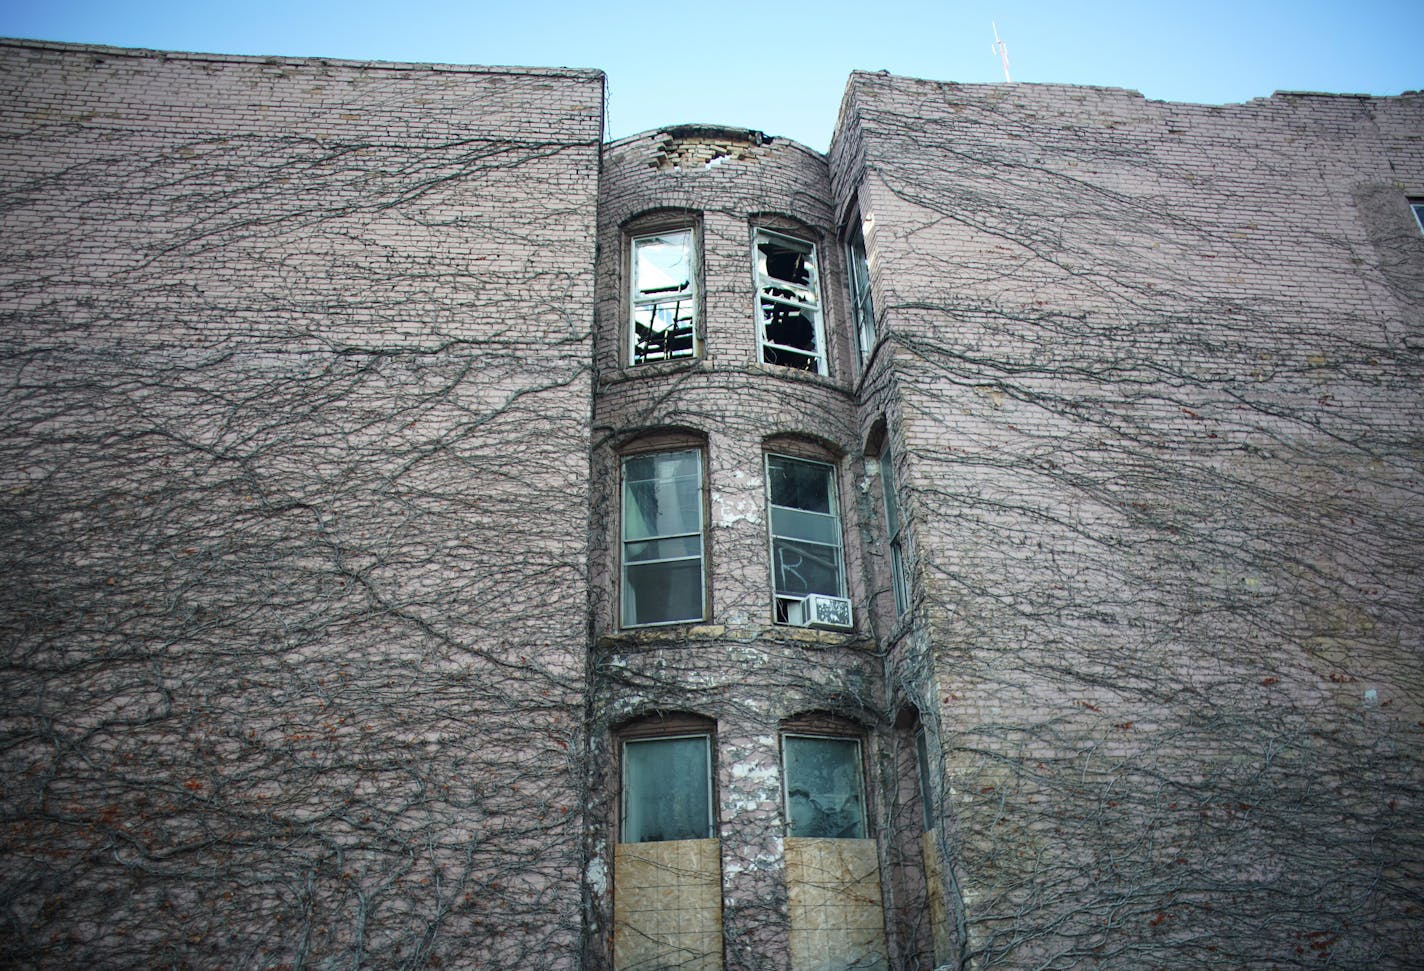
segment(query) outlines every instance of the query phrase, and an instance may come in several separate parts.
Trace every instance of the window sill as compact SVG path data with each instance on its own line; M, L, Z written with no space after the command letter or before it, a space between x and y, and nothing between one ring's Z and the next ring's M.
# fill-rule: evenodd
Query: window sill
M771 623L730 625L726 624L693 623L688 624L626 629L605 634L597 638L597 646L602 649L635 649L640 647L657 648L672 645L686 646L696 642L714 641L744 643L760 641L794 645L814 649L843 648L873 652L877 649L874 639L858 631L838 632Z
M615 369L604 371L597 376L599 386L608 386L649 377L667 376L702 369L705 360L702 356L668 361L659 361L636 365L624 365Z
M747 374L763 375L781 380L799 381L828 388L843 393L849 393L848 387L841 381L829 376L789 367L769 364L754 360L745 366Z

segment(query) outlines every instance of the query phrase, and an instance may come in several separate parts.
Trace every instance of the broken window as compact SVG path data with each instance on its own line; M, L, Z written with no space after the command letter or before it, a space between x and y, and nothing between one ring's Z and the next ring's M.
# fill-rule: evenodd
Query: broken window
M622 550L622 626L627 627L696 621L704 618L702 462L701 451L690 450L629 456L623 461Z
M893 458L888 437L880 453L879 462L890 552L890 562L896 615L901 617L909 608L909 591L906 574L903 535L899 512Z
M855 326L858 354L862 368L868 360L876 340L876 324L866 248L858 216L852 221L850 233L847 238L847 261L851 294L852 314Z
M807 597L814 594L836 597L845 597L845 579L834 467L824 463L769 454L766 459L775 614L777 623L801 623L801 609Z
M631 293L630 362L634 365L696 356L696 271L692 229L683 229L632 238L631 244Z
M623 745L622 816L622 843L636 843L707 839L713 836L710 758L710 737L705 734L626 740Z
M814 244L765 230L756 232L755 257L762 355L763 362L823 374L827 372L821 321L816 248Z
M782 736L787 836L841 839L865 839L867 830L860 741L855 738L788 734Z

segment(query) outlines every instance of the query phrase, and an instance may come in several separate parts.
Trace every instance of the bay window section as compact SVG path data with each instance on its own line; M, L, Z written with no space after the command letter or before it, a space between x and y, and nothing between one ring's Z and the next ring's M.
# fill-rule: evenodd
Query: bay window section
M794 623L796 610L809 595L818 594L833 597L845 597L845 576L834 467L824 463L769 454L766 461L775 618L778 623Z
M699 449L629 456L623 460L621 626L629 627L699 621L705 618L704 548L703 537L702 455Z
M761 352L763 362L821 374L827 373L821 317L817 254L815 244L766 230L757 230L755 240L755 261Z
M632 365L694 357L697 353L697 279L693 232L690 228L634 237L631 242L631 282L630 361Z

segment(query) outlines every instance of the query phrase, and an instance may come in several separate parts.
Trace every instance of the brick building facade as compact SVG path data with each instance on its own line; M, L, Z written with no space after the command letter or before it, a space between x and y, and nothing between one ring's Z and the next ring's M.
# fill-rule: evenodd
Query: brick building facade
M854 73L828 155L754 131L680 125L603 144L603 75L589 71L262 59L6 42L3 209L5 766L2 955L17 967L927 968L932 967L1407 966L1422 949L1419 861L1424 855L1421 443L1424 334L1424 98L1293 94L1220 107L1155 103L1123 90L1044 85L960 85Z

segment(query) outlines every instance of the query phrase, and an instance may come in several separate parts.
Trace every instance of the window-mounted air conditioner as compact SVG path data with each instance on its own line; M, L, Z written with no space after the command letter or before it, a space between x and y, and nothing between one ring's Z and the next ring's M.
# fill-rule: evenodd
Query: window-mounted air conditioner
M786 601L787 623L796 626L837 630L849 630L853 627L851 602L847 598L824 595L812 594L799 601Z

